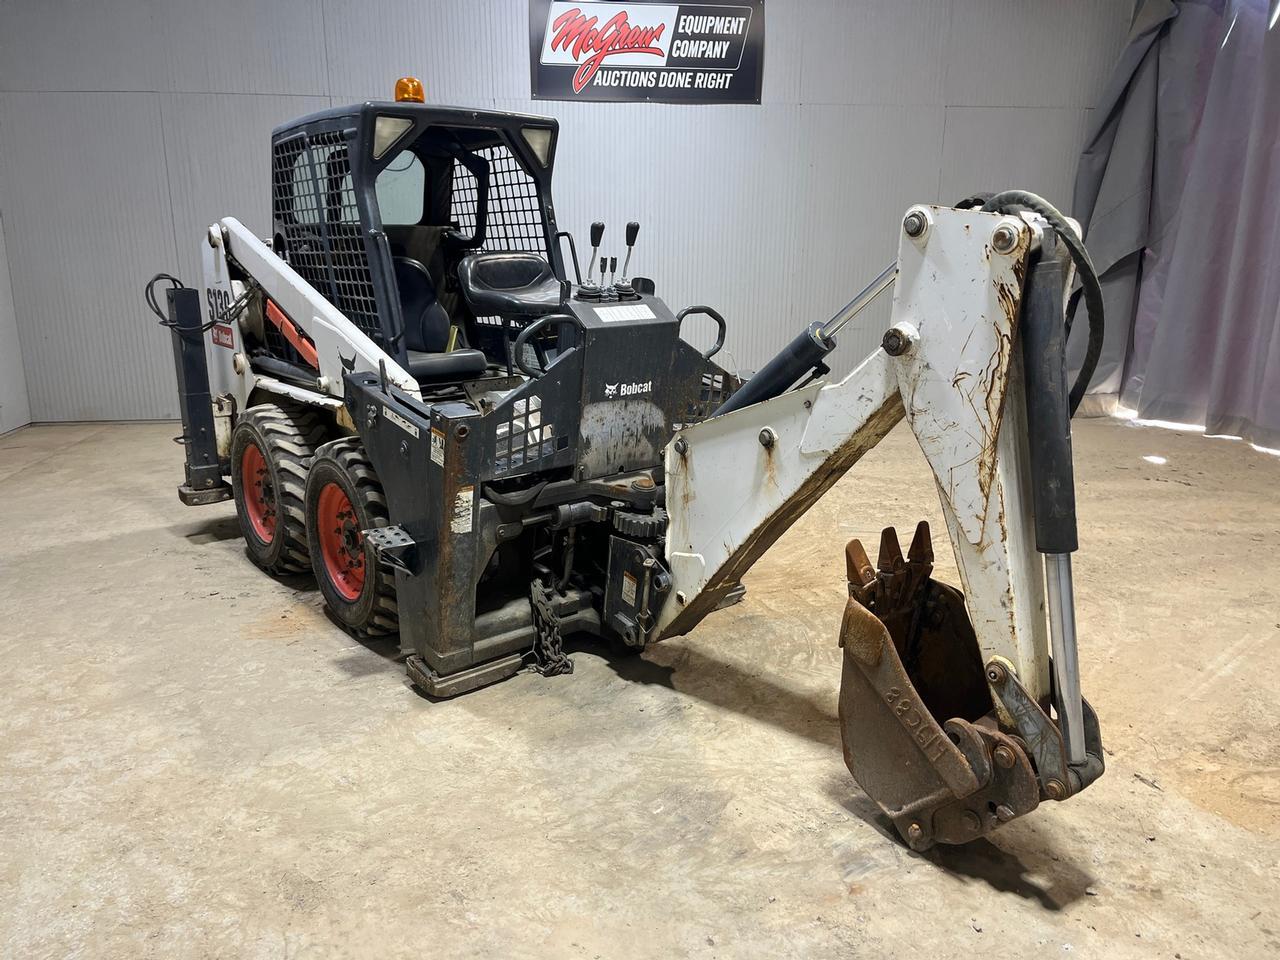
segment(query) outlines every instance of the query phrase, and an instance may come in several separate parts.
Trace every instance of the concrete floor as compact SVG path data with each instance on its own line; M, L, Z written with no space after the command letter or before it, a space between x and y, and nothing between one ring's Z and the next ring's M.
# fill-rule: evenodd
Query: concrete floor
M522 676L447 703L414 695L388 648L358 645L328 621L312 584L269 580L245 559L230 504L187 510L173 495L181 464L172 424L32 427L0 439L0 664L6 694L0 716L0 953L5 957L763 957L1047 955L1069 950L1085 957L1275 957L1280 942L1280 461L1237 443L1100 421L1077 426L1083 550L1076 559L1084 686L1102 719L1108 774L1068 804L1049 804L986 841L916 856L897 843L842 766L836 718L844 541L928 517L941 530L933 488L909 433L900 427L792 531L749 577L747 601L635 660L610 660L593 647L578 651L573 677Z

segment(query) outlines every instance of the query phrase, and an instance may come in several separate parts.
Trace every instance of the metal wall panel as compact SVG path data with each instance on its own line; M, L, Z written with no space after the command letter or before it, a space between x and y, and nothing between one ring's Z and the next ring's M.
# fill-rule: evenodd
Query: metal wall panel
M943 104L946 67L945 52L953 4L929 0L807 0L789 21L798 22L803 33L804 51L797 66L802 77L801 103L872 104ZM769 7L767 45L775 24L783 10Z
M172 92L285 93L315 95L328 93L323 0L216 0L166 0L162 20L162 44L166 66L166 85L157 89Z
M1013 188L1028 189L1041 195L1069 214L1075 171L1089 113L1087 109L1063 108L947 107L946 114L946 140L941 167L941 199L952 203L973 192Z
M174 262L174 239L159 118L159 95L150 93L6 93L0 96L0 168L4 170L8 252L33 420L128 419L167 417L176 410L170 345L141 304L143 280Z
M30 405L11 289L10 274L6 255L4 231L3 210L0 208L0 435L22 426L30 421Z
M315 97L194 94L165 94L161 100L161 116L172 204L173 225L177 254L171 267L190 284L201 281L200 245L210 224L223 217L234 216L260 236L268 236L271 228L270 185L270 134L274 127L295 117L329 107L329 98Z
M218 0L111 0L105 3L88 3L78 0L11 0L0 5L0 89L14 91L50 91L251 92L327 94L324 16L321 0Z
M324 0L330 91L337 102L390 98L396 77L409 73L422 79L429 101L448 104L487 105L499 96L494 77L523 64L525 96L528 90L528 43L514 44L516 26L521 37L527 37L527 8L523 0L478 0L418 3L401 0Z
M1123 46L1134 4L1121 0L955 0L945 53L947 105L1091 107L1097 100Z
M17 91L91 90L96 91L154 91L162 88L166 78L163 45L157 42L165 0L111 0L107 2L85 2L81 0L11 0L0 4L0 90Z
M261 232L268 226L268 132L277 123L333 103L388 97L397 75L420 75L431 101L554 115L562 124L555 188L559 220L585 244L590 221L607 220L606 252L623 256L622 227L631 218L643 224L632 273L652 276L675 307L703 301L723 309L732 326L724 361L755 369L804 322L831 314L893 255L899 214L911 201L951 200L968 190L1018 185L1066 205L1083 122L1123 40L1129 5L1115 0L794 0L769 4L762 107L538 102L530 101L526 0L406 3L396 0L225 0L115 0L110 4L14 0L0 4L0 91L140 91L134 94L0 93L0 196L9 195L10 261L33 415L37 420L174 415L168 347L140 306L141 283L156 270L175 267L191 282L199 282L198 249L206 226L220 215L234 215ZM835 365L841 371L876 344L889 310L886 296L843 333ZM711 324L695 322L688 335L699 346L710 342Z

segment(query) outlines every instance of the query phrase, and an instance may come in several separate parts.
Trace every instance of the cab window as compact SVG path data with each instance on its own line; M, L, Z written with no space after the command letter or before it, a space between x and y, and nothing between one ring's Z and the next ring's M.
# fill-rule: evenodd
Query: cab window
M424 214L425 172L420 159L411 150L404 150L392 160L390 164L380 172L375 182L375 190L383 225L410 225L420 223Z

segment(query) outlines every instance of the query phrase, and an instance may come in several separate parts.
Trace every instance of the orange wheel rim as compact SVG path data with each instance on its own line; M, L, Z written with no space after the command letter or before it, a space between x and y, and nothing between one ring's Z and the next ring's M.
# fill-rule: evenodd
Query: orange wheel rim
M354 509L346 493L337 483L329 482L321 490L317 501L316 520L323 564L329 581L342 598L350 602L357 601L363 591L366 574L364 540Z
M241 476L244 506L254 533L264 544L270 544L275 538L277 515L277 497L265 457L259 447L250 442L243 451L241 461Z

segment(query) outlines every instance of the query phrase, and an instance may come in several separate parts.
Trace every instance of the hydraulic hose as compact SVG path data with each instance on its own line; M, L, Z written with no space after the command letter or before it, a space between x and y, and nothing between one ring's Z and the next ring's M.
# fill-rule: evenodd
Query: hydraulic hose
M1069 399L1070 415L1074 415L1089 385L1101 354L1105 325L1102 293L1097 272L1085 247L1062 213L1042 197L1022 190L1006 190L986 199L982 206L983 212L1016 213L1019 208L1030 210L1044 218L1058 235L1075 263L1089 320L1088 342L1082 366L1071 389ZM1069 335L1077 299L1073 296L1067 313L1065 333Z

